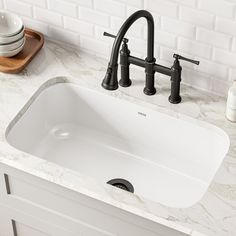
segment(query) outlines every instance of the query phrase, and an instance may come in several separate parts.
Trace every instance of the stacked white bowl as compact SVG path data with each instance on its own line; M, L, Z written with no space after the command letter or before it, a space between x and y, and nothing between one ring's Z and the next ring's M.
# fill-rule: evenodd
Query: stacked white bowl
M4 11L0 11L0 57L10 57L14 56L20 52L23 48L25 43L24 26L22 20L16 15L15 14Z

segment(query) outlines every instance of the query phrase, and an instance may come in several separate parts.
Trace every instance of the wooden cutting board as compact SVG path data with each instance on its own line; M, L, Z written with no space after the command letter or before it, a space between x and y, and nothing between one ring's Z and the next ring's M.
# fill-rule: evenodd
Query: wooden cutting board
M0 57L0 72L16 74L20 72L27 66L42 47L44 43L44 35L36 31L26 28L25 31L25 35L26 41L23 50L18 54L12 57L8 58Z

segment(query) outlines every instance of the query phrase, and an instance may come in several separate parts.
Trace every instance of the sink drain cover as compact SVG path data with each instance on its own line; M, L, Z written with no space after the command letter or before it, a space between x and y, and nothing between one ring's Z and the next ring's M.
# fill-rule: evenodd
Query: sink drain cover
M109 184L113 186L124 190L129 192L134 193L134 188L132 184L128 181L124 179L116 178L117 179L113 179L107 182L107 184Z

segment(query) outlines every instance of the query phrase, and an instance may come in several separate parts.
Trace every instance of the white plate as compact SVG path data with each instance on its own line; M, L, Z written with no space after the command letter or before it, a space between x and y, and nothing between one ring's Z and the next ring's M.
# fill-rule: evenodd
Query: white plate
M0 43L0 53L2 52L11 51L16 49L20 47L23 43L25 39L23 36L22 38L15 42L9 44L5 44L1 45Z
M23 26L23 22L22 22L21 18L16 15L15 14L3 11L0 11L0 36L12 36L18 34L21 30Z
M21 30L17 35L6 37L4 37L0 35L0 44L8 44L14 42L15 42L24 36L24 28L25 30L24 25Z
M19 48L18 48L14 50L10 51L2 52L0 52L0 57L12 57L16 55L23 49L25 43L25 39L23 43Z

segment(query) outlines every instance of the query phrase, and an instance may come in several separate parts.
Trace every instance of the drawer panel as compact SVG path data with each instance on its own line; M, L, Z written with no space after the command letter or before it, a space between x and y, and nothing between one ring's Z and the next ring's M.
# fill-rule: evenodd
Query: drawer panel
M0 236L20 236L18 235L35 236L41 235L50 236L84 236L84 233L73 233L69 230L65 230L63 227L56 225L52 222L46 217L42 217L36 216L38 214L26 214L26 207L24 211L20 211L16 209L16 207L12 208L4 206L5 205L0 205Z
M15 226L15 231L17 236L53 236L49 234L47 234L45 233L33 228L26 225L22 224L18 222L14 222Z
M39 219L47 219L48 225L54 225L77 236L122 236L126 235L133 236L170 236L188 236L175 230L131 214L109 205L83 195L58 186L49 182L36 177L21 173L13 174L8 173L7 175L5 174L4 186L6 194L4 198L5 203L13 208ZM23 227L22 232L33 229L25 229L23 224L20 229ZM48 231L39 230L39 233Z
M66 217L71 217L72 220L76 222L73 229L73 224L66 227L66 229L70 228L74 232L78 232L78 228L80 228L80 232L87 236L103 236L130 235L141 236L145 235L150 236L158 235L151 232L131 224L125 222L92 208L61 196L32 184L27 183L23 181L10 176L8 176L9 194L11 196L20 199L24 201L30 202L44 208L45 210L52 211L56 214L62 214Z

